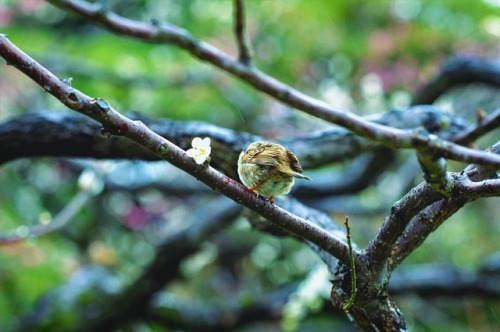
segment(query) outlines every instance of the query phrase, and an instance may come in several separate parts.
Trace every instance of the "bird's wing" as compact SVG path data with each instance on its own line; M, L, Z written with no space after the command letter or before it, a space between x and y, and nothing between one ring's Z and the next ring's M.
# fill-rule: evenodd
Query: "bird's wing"
M255 153L253 157L250 159L249 163L266 166L273 166L275 167L279 165L279 163L278 159L279 153L270 149L261 149L259 152Z

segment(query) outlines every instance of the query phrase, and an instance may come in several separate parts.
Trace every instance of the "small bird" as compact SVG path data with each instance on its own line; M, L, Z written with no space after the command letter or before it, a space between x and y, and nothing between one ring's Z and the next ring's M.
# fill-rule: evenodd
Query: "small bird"
M274 205L274 197L280 195L289 193L294 183L294 177L302 179L310 180L310 178L301 174L303 170L296 156L290 151L278 144L271 143L264 141L259 141L251 143L246 150L240 153L238 161L238 174L243 184L252 191L257 194L267 197L270 202Z

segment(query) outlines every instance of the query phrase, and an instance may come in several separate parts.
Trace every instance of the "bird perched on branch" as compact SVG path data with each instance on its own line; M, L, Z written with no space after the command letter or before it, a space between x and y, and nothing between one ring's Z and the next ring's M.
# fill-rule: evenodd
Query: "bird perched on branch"
M243 184L252 191L257 194L267 197L270 202L274 204L274 197L289 193L294 183L294 178L297 178L310 180L310 178L301 174L303 170L296 156L290 151L278 144L271 143L264 141L258 141L249 145L246 150L241 152L238 161L238 174Z

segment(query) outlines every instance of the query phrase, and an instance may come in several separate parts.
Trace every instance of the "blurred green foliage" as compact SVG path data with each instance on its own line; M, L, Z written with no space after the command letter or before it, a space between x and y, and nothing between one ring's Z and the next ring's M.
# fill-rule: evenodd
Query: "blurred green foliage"
M357 1L246 0L247 24L255 55L255 63L261 70L338 108L364 114L407 106L419 85L429 80L446 57L458 55L498 58L500 31L500 5L493 0L413 0ZM200 120L277 139L325 126L320 120L305 118L222 72L169 45L156 45L114 35L73 15L66 14L41 0L0 0L0 33L6 33L15 44L61 78L72 77L74 86L88 95L105 99L121 112L136 111L149 116L188 120ZM151 191L131 193L117 191L104 194L82 209L68 227L57 233L0 248L0 329L8 330L17 319L33 311L40 297L59 287L82 267L95 264L110 270L124 284L132 282L151 258L160 233L164 236L182 224L183 216L198 202L188 197L174 197ZM203 297L210 299L239 290L243 302L255 290L266 292L278 286L303 281L318 258L295 241L278 239L252 230L239 221L202 250L199 255L184 264L181 272L191 283L174 283L166 289L188 299ZM79 190L77 183L80 166L64 161L42 159L14 161L0 169L0 231L16 230L22 232L23 226L36 224L60 210ZM498 250L497 241L500 232L498 202L497 198L474 203L452 218L409 258L409 263L450 262L471 269L478 268L484 257ZM126 0L106 1L108 7L119 14L146 22L155 19L183 27L197 37L235 56L236 52L232 23L233 2L226 0ZM2 64L0 68L0 121L24 113L64 107L16 70ZM431 331L447 330L464 331L474 322L464 311L500 312L500 304L468 302L465 306L440 307L441 315L430 320L414 315L427 301L402 299L403 310L414 330ZM367 243L383 220L383 214L352 221L353 237L360 243ZM248 256L239 253L232 271L217 271L223 241L228 252L243 248ZM498 317L487 317L480 323L493 328L500 326ZM143 227L135 227L134 220L142 217L150 222ZM498 106L495 98L491 103L475 105L488 110ZM319 326L307 320L302 327L312 331ZM377 203L379 191L365 194ZM95 295L93 286L89 286L87 296ZM75 317L62 317L70 324Z

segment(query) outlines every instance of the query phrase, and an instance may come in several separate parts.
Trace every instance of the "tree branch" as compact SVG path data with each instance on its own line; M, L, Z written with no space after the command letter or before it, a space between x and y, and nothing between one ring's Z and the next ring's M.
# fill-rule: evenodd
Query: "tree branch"
M376 235L372 240L364 252L367 255L372 267L375 271L381 272L390 253L394 244L404 231L411 219L426 207L433 203L441 198L439 194L433 190L431 186L424 182L409 191L410 192L392 206L390 214L386 219Z
M448 198L436 202L431 205L412 218L402 235L396 242L391 252L390 270L394 269L403 262L403 260L407 257L426 240L430 233L436 230L445 221L463 206L468 200L466 199L455 198L455 199Z
M392 164L396 158L395 151L385 147L381 147L373 152L364 154L356 158L345 169L335 172L329 169L317 174L321 174L321 181L316 181L315 183L303 182L295 184L293 193L297 197L312 201L318 198L335 195L345 195L351 193L356 193L366 188L377 181L382 173Z
M245 65L249 66L251 65L252 55L250 43L245 26L245 10L243 0L234 0L234 12L235 32L239 53L239 61Z
M134 141L179 168L190 174L210 187L237 202L257 212L273 224L317 245L324 250L343 262L348 262L348 247L344 241L333 236L308 220L292 214L276 205L272 205L268 201L256 196L240 183L222 174L210 166L198 165L180 148L152 131L141 122L131 120L116 111L105 100L92 98L71 87L59 79L23 52L14 46L4 35L0 35L0 55L6 59L8 64L12 65L23 72L68 107L92 118L103 125L102 133L107 136L115 135L124 136Z
M433 189L431 185L424 182L413 189L402 199L394 204L389 215L375 237L364 252L370 260L370 267L376 271L380 272L388 268L386 263L394 249L393 261L397 264L413 250L419 246L430 232L434 230L434 223L441 223L454 213L464 204L469 201L481 197L500 196L500 181L497 177L496 172L485 167L481 177L493 176L495 178L482 180L477 177L473 177L477 182L472 180L466 171L459 173L448 173L446 177L448 182L449 192L449 201L438 202L444 197ZM500 144L496 144L491 152L497 154ZM400 246L395 249L395 245Z
M479 119L479 123L477 125L473 125L454 139L455 143L462 145L466 145L470 144L485 134L497 129L500 127L500 108L483 118Z
M498 275L489 275L482 273L474 273L461 271L454 266L433 264L425 265L420 264L418 265L403 266L393 273L393 277L391 278L390 289L391 294L396 295L417 294L424 297L433 297L450 296L454 297L471 296L495 299L500 299L500 292Z
M447 91L456 86L471 83L482 83L500 88L500 62L494 60L490 60L469 58L455 58L448 61L441 69L434 79L425 85L415 94L412 105L432 104L436 99Z
M78 0L47 0L64 9L72 11L84 17L91 22L104 26L109 30L119 34L137 38L145 41L161 43L171 43L189 52L195 57L201 60L206 61L219 68L238 77L259 90L289 105L321 119L337 124L348 129L362 137L370 138L388 147L401 148L413 148L417 146L426 145L437 155L450 159L473 163L488 164L500 166L500 156L486 154L479 151L463 147L437 138L433 140L421 140L410 131L397 129L366 121L362 117L349 112L337 110L322 101L313 98L269 76L255 68L247 66L233 59L216 48L204 42L198 40L187 31L171 24L163 23L148 24L125 18L108 11L103 11L101 6Z
M100 125L91 119L71 112L57 111L51 112L47 111L22 115L0 124L0 163L24 157L48 156L63 157L94 157L92 158L159 160L158 156L137 144L121 137L106 138L99 133ZM246 148L250 143L264 138L198 121L183 122L166 119L152 119L136 113L132 113L127 116L133 120L140 120L155 132L184 149L189 148L192 138L208 136L213 140L214 165L232 177L236 177L236 161L240 152ZM337 128L310 133L309 135L281 142L298 156L303 168L312 168L338 161L344 161L366 152L381 149L380 145L369 140L361 138L342 128ZM465 122L460 118L431 106L416 106L400 111L393 111L367 117L366 120L385 125L389 125L399 128L412 128L423 127L445 139L452 139L465 130Z

